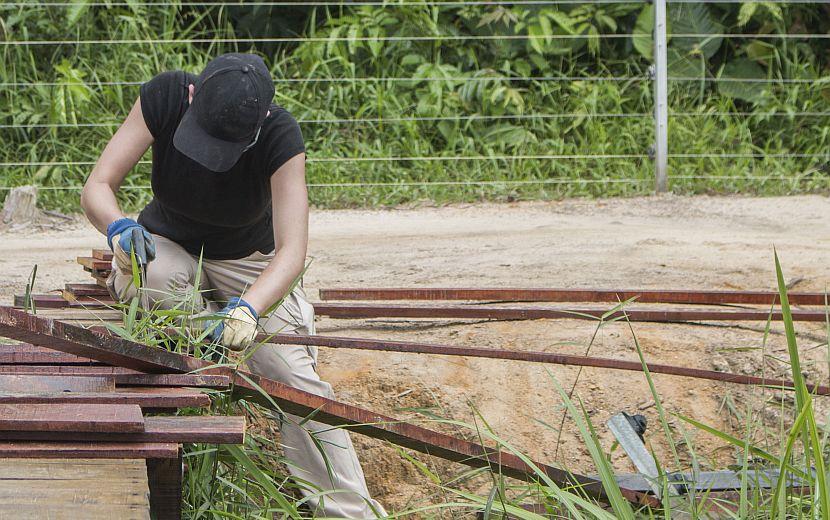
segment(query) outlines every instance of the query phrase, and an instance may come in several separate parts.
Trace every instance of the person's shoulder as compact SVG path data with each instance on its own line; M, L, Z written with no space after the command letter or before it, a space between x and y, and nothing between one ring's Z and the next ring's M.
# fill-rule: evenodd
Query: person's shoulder
M287 109L275 104L271 104L270 109L270 113L263 123L263 127L267 126L276 128L288 126L298 126L297 120L293 116Z
M188 84L192 83L195 79L193 75L180 70L172 70L159 73L141 86L141 95L148 95L159 96L163 95L180 94L186 91Z

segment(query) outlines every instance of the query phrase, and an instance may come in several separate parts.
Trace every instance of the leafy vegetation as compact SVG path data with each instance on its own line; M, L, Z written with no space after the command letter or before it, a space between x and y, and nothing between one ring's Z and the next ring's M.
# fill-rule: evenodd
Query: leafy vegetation
M434 5L427 3L316 7L193 5L81 0L68 6L0 4L0 40L64 42L38 45L2 45L0 108L0 177L3 187L32 183L47 187L45 204L68 210L77 208L77 191L110 135L136 98L138 84L165 69L199 70L211 56L233 49L263 53L277 80L277 100L301 120L308 147L311 201L322 206L385 205L428 199L438 201L647 194L652 188L653 163L648 154L653 139L652 88L648 76L651 54L652 7L641 3L558 5ZM670 121L670 188L677 192L742 192L768 194L825 191L828 186L828 120L830 89L827 56L830 6L748 2L741 4L671 4L669 9ZM148 164L140 164L128 181L122 199L132 210L148 201ZM779 38L784 34L823 34L824 38ZM249 41L277 37L291 41ZM440 35L453 39L412 39ZM739 39L722 34L744 33Z

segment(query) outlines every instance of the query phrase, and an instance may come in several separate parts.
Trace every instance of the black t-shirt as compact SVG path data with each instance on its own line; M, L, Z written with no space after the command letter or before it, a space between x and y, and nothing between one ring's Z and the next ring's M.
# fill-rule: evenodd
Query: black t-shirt
M158 75L140 87L140 101L144 120L154 138L151 181L154 198L141 212L138 221L150 231L175 241L192 254L199 255L203 250L205 259L239 259L258 251L268 253L274 250L271 202L270 178L287 160L305 151L302 135L296 120L283 108L272 105L270 114L264 121L257 143L243 154L236 165L227 172L212 172L176 150L173 144L173 135L188 106L188 85L195 82L195 76L181 71L169 71Z

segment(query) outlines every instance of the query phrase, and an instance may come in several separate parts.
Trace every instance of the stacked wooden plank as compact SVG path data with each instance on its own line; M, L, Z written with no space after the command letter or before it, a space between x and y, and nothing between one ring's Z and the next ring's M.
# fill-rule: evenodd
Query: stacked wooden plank
M149 494L148 506L155 518L176 519L181 517L182 443L243 443L245 430L245 417L150 415L144 413L169 413L181 408L204 408L210 406L210 388L228 388L229 377L170 373L146 373L134 368L113 366L100 361L25 343L0 343L0 468L6 463L3 459L48 460L48 469L77 473L76 463L95 468L94 474L102 476L124 470L122 466L106 463L96 464L89 459L119 460L128 466L136 459L146 464L144 485ZM16 492L12 482L0 479L0 517L10 501L30 518L51 516L55 509L69 507L77 518L97 518L110 504L103 499L118 491L106 482L75 481L54 486L56 495L48 495L47 489ZM125 518L149 518L150 512L141 512L141 498L135 498L136 489L123 488L124 501L115 511L123 510ZM109 491L89 504L88 510L76 503L62 505L60 497L94 492L98 485ZM35 479L42 466L29 464L32 474L23 475L19 480ZM140 487L142 480L131 479L128 484Z

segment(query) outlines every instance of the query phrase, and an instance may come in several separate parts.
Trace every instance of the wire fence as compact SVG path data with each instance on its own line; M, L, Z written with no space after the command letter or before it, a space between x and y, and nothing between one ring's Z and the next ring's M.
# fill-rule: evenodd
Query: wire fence
M396 88L436 88L458 96L457 89L476 85L494 95L498 89L512 89L520 95L556 84L577 90L579 84L623 84L631 90L642 89L651 97L651 111L574 110L565 112L471 113L420 115L411 107L384 115L337 117L328 111L324 94L318 97L319 106L304 106L298 123L329 138L340 129L392 125L492 124L529 125L536 133L527 138L527 152L519 146L498 148L498 153L473 153L482 147L472 147L468 153L432 148L388 155L356 154L340 145L332 149L309 142L311 168L329 165L346 175L345 165L395 164L398 172L412 171L400 179L341 182L309 182L309 187L338 189L458 186L470 187L631 184L662 191L672 182L756 180L760 182L823 182L815 173L825 171L830 153L782 146L770 149L747 132L744 140L722 143L722 149L703 152L682 151L684 143L667 135L671 128L682 130L689 122L736 119L758 122L793 121L796 126L830 117L830 106L817 104L768 110L742 110L751 95L766 96L773 90L801 89L821 92L820 99L830 93L830 76L812 76L803 70L792 69L793 76L745 73L764 69L746 66L739 74L728 76L728 65L695 75L672 69L665 60L669 42L686 51L686 62L704 67L706 50L712 41L735 40L758 42L822 42L830 39L830 33L736 32L721 30L668 33L665 26L666 5L748 4L741 0L654 0L656 18L654 31L644 32L549 31L543 34L453 34L371 35L147 38L11 38L0 41L0 52L92 47L103 53L118 46L172 49L182 46L215 45L237 46L286 45L339 45L362 44L373 46L432 44L436 50L445 45L492 45L509 43L533 46L564 42L570 45L628 44L639 40L653 47L655 63L649 71L618 73L600 63L601 52L591 50L598 57L595 74L501 74L485 68L461 74L338 76L312 74L274 78L275 85L328 89L369 84L392 85ZM478 8L554 7L650 5L651 1L605 0L518 0L510 2L472 1L340 2L177 2L173 8L345 8L400 9L417 7ZM103 98L116 89L130 89L132 97L147 77L115 78L99 81L92 71L79 70L79 74L62 79L49 78L46 69L40 78L17 79L5 72L0 78L5 97L26 96L32 90L69 101L79 88L87 98ZM650 136L644 134L642 122L617 144L613 135L596 136L611 142L592 144L584 153L570 145L541 151L538 143L562 140L555 132L571 132L575 121L614 120L646 121ZM504 164L533 164L528 171L537 178L411 179L411 175L428 176L430 172L413 166L455 163ZM80 153L76 157L56 156L57 146L42 146L19 159L1 154L0 170L27 170L29 182L35 183L42 168L75 168L88 171L95 163L94 154ZM47 114L35 119L18 120L10 113L0 120L2 132L27 133L98 129L105 133L118 127L121 119L55 121ZM675 99L695 95L703 99L705 87L731 93L740 102L714 110L673 110L669 103L669 89L684 85L687 90L699 87L700 91L676 90ZM5 2L1 9L123 8L172 8L168 2L91 2ZM616 164L633 176L609 176L590 173L563 178L556 177L556 166L562 162ZM721 175L695 171L701 161L739 161L736 167L753 172ZM782 175L767 175L754 169L755 162L766 164L779 159L792 172ZM823 2L807 0L767 0L764 5L811 5ZM42 189L54 191L78 190L81 185L63 186L40 182ZM125 190L150 190L149 184L133 184ZM771 43L757 43L757 52ZM144 159L137 164L145 167L152 162ZM508 129L518 133L523 126ZM14 185L0 186L4 192Z

